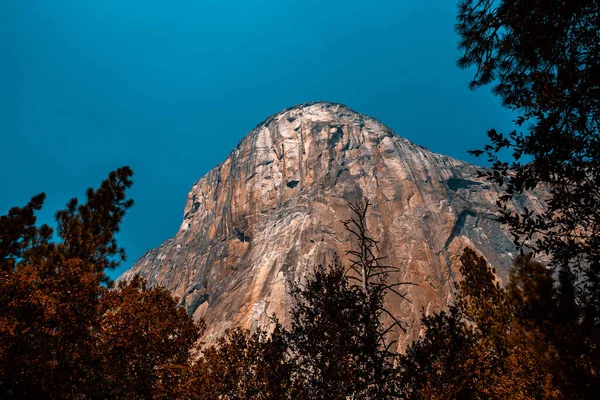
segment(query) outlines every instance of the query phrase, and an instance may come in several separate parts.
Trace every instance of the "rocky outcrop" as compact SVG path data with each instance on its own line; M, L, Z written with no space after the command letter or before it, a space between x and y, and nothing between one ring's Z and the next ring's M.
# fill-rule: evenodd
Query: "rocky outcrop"
M170 289L191 315L206 319L208 341L234 325L250 328L268 325L270 316L276 314L283 323L288 321L291 282L304 279L314 265L330 263L336 256L343 260L352 243L341 222L349 217L348 202L367 197L373 204L367 219L371 235L380 242L381 255L400 270L389 277L390 281L410 281L418 285L406 287L411 304L392 295L387 298L388 308L408 324L409 336L398 333L400 351L418 332L421 311L428 313L442 309L453 297L453 284L458 278L458 258L466 245L478 249L497 270L501 279L506 276L514 251L510 235L493 221L497 188L477 177L478 167L432 152L397 135L380 122L339 104L309 103L287 109L269 118L251 131L223 162L194 184L188 196L182 224L177 234L159 247L148 252L119 279L127 279L136 274ZM521 198L522 205L535 210L543 206L536 196Z

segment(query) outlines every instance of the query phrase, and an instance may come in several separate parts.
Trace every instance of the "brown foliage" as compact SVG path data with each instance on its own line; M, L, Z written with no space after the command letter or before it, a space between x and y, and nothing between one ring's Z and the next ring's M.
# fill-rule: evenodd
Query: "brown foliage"
M102 380L100 392L108 398L147 399L174 399L181 395L183 375L190 363L190 349L199 338L201 330L187 314L183 308L177 308L177 302L166 289L159 287L148 289L144 280L138 276L127 283L121 282L116 290L105 293L100 300L99 316L99 326L94 342L100 362Z
M537 275L546 288L533 309L531 317L561 355L565 377L563 387L575 398L597 398L600 387L600 67L600 2L596 0L460 0L456 30L460 37L459 48L463 52L458 65L465 68L474 67L475 74L471 86L494 85L493 91L503 104L516 113L515 130L507 134L492 129L488 131L489 143L481 150L472 151L477 155L486 153L493 167L481 173L505 190L498 200L498 219L510 229L518 246L534 253L545 253L558 278L555 290L548 287L548 279ZM536 186L546 192L546 207L517 212L511 202ZM523 285L539 285L530 278L523 276ZM507 149L512 153L512 159L504 160Z
M561 398L554 384L556 353L542 332L519 319L513 298L496 281L494 272L483 258L470 249L465 249L461 261L461 272L465 279L458 284L459 291L454 305L446 312L424 317L423 322L426 330L424 336L410 346L405 355L401 357L401 384L406 398L417 399L539 399Z
M231 400L243 400L247 399L266 400L278 400L288 398L288 392L290 384L291 365L288 360L288 347L282 335L282 327L276 322L274 330L269 336L265 331L259 330L252 334L240 328L227 332L225 336L219 338L216 344L204 350L193 366L190 378L186 388L186 398L200 400L224 399Z
M0 217L0 352L0 389L7 397L34 398L76 398L98 378L95 372L96 363L93 352L92 331L97 328L97 309L100 296L107 290L100 284L107 280L104 268L116 266L125 254L116 246L115 237L125 212L132 204L132 200L125 200L125 190L131 186L131 169L124 167L111 173L98 190L88 189L86 202L80 205L76 199L69 200L66 209L56 213L57 231L60 241L52 241L53 230L47 225L37 227L34 212L42 207L44 195L35 196L26 207L11 209L7 215Z
M48 225L36 226L35 211L41 208L45 195L37 195L24 207L11 209L6 216L0 216L0 398L55 399L110 398L169 398L177 385L179 370L189 359L189 349L198 336L198 329L184 312L176 308L176 302L163 288L146 289L143 280L137 279L111 292L106 286L105 269L116 267L126 254L117 246L115 237L125 212L133 203L125 198L125 192L131 185L131 169L125 167L112 172L97 190L87 189L85 203L81 204L75 199L69 201L66 208L56 213L58 240L53 240L53 231Z
M377 315L380 298L373 302L369 302L362 288L350 283L341 264L336 264L327 268L318 266L302 287L296 286L293 293L295 304L292 310L292 325L288 337L294 365L294 398L305 399L341 399L367 391L377 378L376 370L382 371L385 358L380 356L380 347L379 336L381 325L375 325L373 319Z
M492 169L482 174L505 188L505 194L498 200L500 221L508 225L518 244L549 254L553 266L583 274L586 279L578 289L581 296L600 297L600 214L600 96L600 2L593 0L460 0L456 30L460 37L459 45L462 55L458 63L463 68L474 67L475 75L471 84L472 89L490 84L494 86L493 93L502 100L503 105L515 112L515 130L507 134L489 130L488 135L490 142L484 149L472 152L478 154L486 153L493 164ZM508 206L514 196L541 185L549 195L546 210L526 210L521 215ZM501 161L500 149L509 149L513 156L512 163ZM597 300L587 305L598 308Z

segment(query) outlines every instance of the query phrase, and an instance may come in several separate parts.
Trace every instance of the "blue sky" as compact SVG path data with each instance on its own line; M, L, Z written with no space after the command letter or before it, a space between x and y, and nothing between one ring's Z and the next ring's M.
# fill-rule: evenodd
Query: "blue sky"
M31 196L44 190L48 198L39 220L51 223L54 212L75 196L82 196L86 187L97 185L112 169L129 164L135 172L135 184L129 195L137 202L125 219L119 239L128 252L129 261L110 275L114 278L142 254L175 234L181 222L186 196L193 183L224 159L248 131L271 114L298 103L321 100L343 103L356 110L377 118L408 139L435 151L474 163L465 150L483 146L487 128L509 128L512 117L486 89L473 92L466 87L471 74L456 67L455 2L447 0L395 1L373 0L257 0L253 1L201 0L1 0L0 7L0 211L2 215L12 206L25 204Z

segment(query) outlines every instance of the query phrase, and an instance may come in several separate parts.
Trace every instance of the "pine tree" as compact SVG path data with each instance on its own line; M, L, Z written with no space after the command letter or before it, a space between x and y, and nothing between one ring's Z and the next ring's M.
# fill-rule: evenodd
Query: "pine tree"
M384 259L377 256L377 242L368 235L366 220L369 202L350 204L351 217L344 225L356 242L348 254L352 262L347 268L338 262L326 268L319 265L302 286L297 282L292 293L294 300L292 312L292 324L288 339L292 356L296 367L292 397L300 399L382 399L391 398L396 390L394 381L395 373L394 364L395 354L390 350L395 342L388 340L388 334L395 328L403 329L402 324L383 306L386 294L391 293L405 298L405 294L399 291L398 287L407 283L387 284L387 274L396 268L380 263ZM384 317L391 318L393 322L387 326L383 324Z
M165 289L159 286L148 288L146 283L141 277L134 277L130 282L120 282L116 290L105 292L100 300L98 329L93 338L96 355L99 361L101 379L94 391L94 398L171 399L184 398L184 388L191 363L191 349L199 338L204 324L196 324L182 307L177 307L177 300Z
M458 63L463 68L474 67L476 72L471 84L472 89L492 83L494 94L502 100L502 104L516 113L515 130L507 134L492 129L488 133L490 143L482 150L472 151L477 155L486 153L493 168L482 174L506 189L498 201L500 222L508 225L517 243L525 252L547 253L554 276L558 276L556 292L548 288L548 277L533 270L517 271L515 277L525 278L520 284L539 287L542 298L531 297L527 312L540 314L532 318L552 342L563 362L564 381L575 398L594 398L600 386L600 276L600 109L600 2L593 0L504 0L498 1L476 0L460 0L456 29L460 37L459 48L463 54ZM510 203L536 186L546 194L546 208L517 213ZM502 149L512 151L512 161L500 157ZM531 277L542 280L533 283Z
M202 350L200 356L194 363L186 388L185 399L208 400L216 399L233 400L243 400L247 399L264 400L281 400L289 398L292 366L289 361L288 349L283 330L279 323L275 322L274 330L270 335L259 329L254 334L240 328L226 332L224 336L218 339L216 344Z
M199 333L198 328L183 310L176 307L177 302L163 288L146 289L144 281L137 279L128 284L123 283L115 290L109 290L110 282L105 271L118 265L125 257L124 250L116 244L116 235L126 211L133 203L125 197L126 191L132 184L132 169L124 167L110 173L97 189L87 189L85 202L80 205L76 198L69 201L65 209L56 213L57 237L48 225L37 226L35 214L43 205L44 194L36 196L24 207L11 209L6 216L0 216L0 397L10 399L75 399L130 398L151 399L172 398L186 372L191 348Z
M53 231L48 225L36 226L35 212L43 206L44 194L36 196L24 208L12 208L7 215L0 217L0 350L0 390L7 398L76 398L95 378L92 333L97 327L97 310L99 299L106 289L101 283L108 282L104 270L116 266L124 257L124 251L116 246L115 236L126 210L131 207L133 201L125 199L125 192L131 185L131 170L126 166L111 173L97 190L88 189L86 202L80 205L75 198L68 202L66 209L56 213L58 240L53 241Z
M357 393L365 392L375 377L375 364L371 355L377 347L377 332L366 330L370 322L367 314L375 310L365 310L366 298L363 291L357 286L350 284L346 276L344 267L338 263L327 269L319 265L303 286L296 286L293 293L295 302L292 312L292 324L288 339L295 366L294 383L292 398L303 399L345 399Z
M460 35L461 67L475 67L476 73L472 83L473 89L489 83L504 105L516 113L516 129L508 135L491 130L487 133L491 143L474 154L486 153L493 165L491 170L482 174L506 189L498 202L500 209L499 220L510 228L517 244L529 252L548 253L550 264L572 287L581 312L578 317L581 330L587 332L585 341L589 342L588 350L599 347L600 311L600 148L600 14L600 2L593 0L503 0L499 1L463 0L459 5L457 31ZM546 209L542 210L527 210L519 215L511 205L513 199L536 187L542 189L547 195ZM503 161L498 154L503 148L513 151L513 162ZM587 374L600 367L600 360L594 360ZM588 356L582 353L573 358Z
M400 360L400 381L404 397L412 399L542 399L561 398L556 386L556 372L557 354L543 332L518 317L515 298L523 298L522 294L516 295L516 281L510 282L513 288L510 295L497 282L494 270L488 266L484 258L478 256L474 251L467 248L462 255L460 271L464 278L458 285L457 299L448 311L422 317L425 334L409 347Z

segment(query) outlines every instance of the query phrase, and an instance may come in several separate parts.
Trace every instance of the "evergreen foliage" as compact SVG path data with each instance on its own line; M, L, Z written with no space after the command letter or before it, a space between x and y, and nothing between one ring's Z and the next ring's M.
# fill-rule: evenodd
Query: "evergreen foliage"
M293 293L295 304L292 311L292 325L288 338L295 368L293 394L293 398L304 399L345 399L353 395L362 398L382 382L377 382L384 367L385 359L380 356L378 339L380 326L371 320L376 314L379 300L369 301L360 287L350 284L346 276L344 267L339 262L328 269L318 266L303 287L297 286Z
M597 0L461 0L458 7L459 67L476 69L471 88L490 84L504 105L516 113L516 129L508 134L488 130L489 144L473 154L487 154L493 167L481 174L505 189L498 201L500 222L508 226L523 254L516 258L505 289L499 284L494 270L470 248L463 252L455 302L445 311L423 317L423 334L400 356L395 355L389 333L404 327L383 305L387 294L407 299L401 287L409 282L388 285L387 277L396 268L384 265L366 225L369 202L349 205L353 216L344 224L356 243L348 252L350 265L317 266L306 279L293 285L292 324L288 331L275 320L272 332L234 329L205 349L198 343L204 324L194 322L163 287L150 288L139 276L114 288L105 273L125 259L125 253L115 240L125 213L134 203L125 196L132 183L132 171L126 166L110 173L97 189L87 189L85 203L72 198L56 215L56 233L47 225L37 226L35 213L43 207L44 194L36 195L25 207L16 207L0 218L0 397L10 399L262 399L596 399L600 388L600 5ZM547 208L517 214L510 202L535 187L547 192ZM548 254L550 269L534 260L527 252ZM501 150L512 150L513 162L502 161Z
M70 200L65 209L56 213L57 239L53 239L53 230L47 225L37 226L35 214L43 206L44 194L37 195L24 207L11 209L0 221L0 393L2 398L29 399L95 399L124 397L134 399L162 398L154 394L174 384L168 383L169 367L186 363L189 346L199 337L199 329L183 311L176 308L176 303L163 288L146 289L142 280L136 280L111 292L106 285L109 281L104 270L116 267L125 256L124 250L117 246L116 235L123 217L133 202L126 199L126 191L132 184L132 172L127 166L110 173L98 189L87 189L85 203L81 204L75 199Z
M288 339L295 368L292 398L305 399L385 399L395 395L395 380L394 353L389 350L395 342L388 340L387 335L396 327L402 328L401 323L383 306L386 293L394 293L405 298L396 288L404 283L392 285L386 283L388 273L396 268L379 263L384 258L376 256L377 242L369 236L366 222L367 212L370 205L368 201L350 204L351 218L344 223L354 239L353 248L347 252L351 259L350 267L345 267L338 262L328 268L319 265L303 286L296 284L292 293L294 304L292 311L292 324ZM385 316L392 317L393 323L386 327L383 322Z
M515 311L513 298L496 281L494 272L483 259L467 248L461 258L461 273L465 279L458 284L458 294L455 303L446 311L423 317L424 335L407 349L406 353L400 357L401 372L399 377L404 398L411 399L542 399L561 398L555 386L555 376L556 354L542 332L518 317Z
M292 367L288 357L288 347L283 330L279 323L275 322L273 331L269 334L259 329L253 333L237 328L228 332L213 345L203 350L193 366L186 388L186 398L201 400L219 399L234 400L254 399L259 400L276 400L289 398L289 393L291 382Z
M177 307L177 300L165 289L161 287L148 288L145 281L139 277L134 277L130 282L120 282L116 290L108 291L101 295L99 309L99 327L94 336L94 343L99 360L101 378L98 386L93 393L95 398L158 399L174 399L183 398L186 373L191 364L190 351L198 339L203 328L203 324L196 325L183 308Z
M516 112L516 129L508 134L489 130L490 143L473 154L487 154L494 167L483 175L506 189L499 201L499 221L509 227L517 243L525 252L546 253L550 259L551 272L522 259L516 261L509 293L514 295L519 317L544 334L560 356L560 387L564 394L576 398L594 398L599 389L600 349L600 44L600 2L593 0L526 0L462 0L459 5L457 31L460 36L459 48L462 52L459 67L474 67L476 71L471 87L476 88L490 83L506 107ZM535 186L547 192L547 207L543 210L526 210L521 215L515 212L510 202ZM503 149L512 150L514 162L501 161L499 151Z
M594 326L594 335L600 322L600 169L600 3L595 0L504 0L500 1L478 0L462 0L459 5L457 31L460 36L459 49L463 52L458 66L475 68L476 74L471 84L473 88L493 83L495 93L506 106L517 114L516 129L507 135L491 129L488 133L490 143L482 150L472 151L477 155L486 153L493 164L492 170L482 173L492 181L506 188L498 203L500 210L499 220L510 228L518 245L529 251L548 253L551 265L566 279L573 281L576 299L582 307L582 326ZM526 210L520 215L509 205L513 198L535 187L543 189L548 195L547 208L543 210ZM501 160L498 151L509 148L513 154L514 162L510 163Z
M390 267L381 266L375 254L377 242L368 236L366 224L367 203L351 205L352 219L347 222L347 226L354 226L357 240L351 254L363 254L348 268L337 262L327 268L322 266L315 267L304 281L294 283L292 292L291 329L285 330L276 321L271 336L260 330L254 334L238 329L229 332L214 345L202 351L192 370L188 397L200 399L367 399L385 399L394 397L396 371L394 365L394 354L389 350L394 341L386 340L389 332L400 323L396 320L388 327L383 324L384 298L391 286L384 282Z

